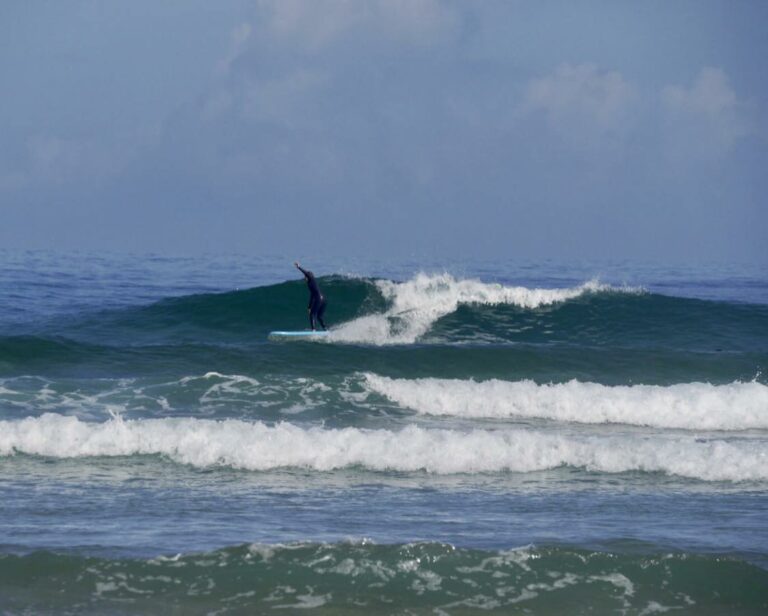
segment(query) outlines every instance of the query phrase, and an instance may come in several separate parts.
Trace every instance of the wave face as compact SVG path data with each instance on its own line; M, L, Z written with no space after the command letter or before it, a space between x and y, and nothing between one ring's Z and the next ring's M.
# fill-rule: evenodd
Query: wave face
M424 414L473 418L538 418L591 424L620 423L643 426L697 430L735 430L768 429L768 386L756 382L715 385L704 383L685 383L664 387L648 385L620 386L607 386L573 380L566 383L539 385L530 380L514 382L434 379L393 379L369 373L364 375L367 388L405 407Z
M618 287L591 282L564 288L508 286L443 275L418 275L404 282L335 276L320 279L329 300L327 316L332 332L310 352L305 344L268 342L267 335L273 329L305 329L306 287L300 282L289 282L241 291L181 296L143 306L101 310L45 319L25 327L14 325L12 333L0 327L0 376L82 374L98 377L162 374L181 376L211 372L254 375L254 368L261 374L348 374L358 371L419 376L532 379L540 381L588 380L618 383L626 381L663 384L698 380L722 384L736 380L760 379L768 354L768 306L720 302L663 296L631 287Z
M624 345L700 347L704 350L765 350L768 346L768 306L719 302L657 295L635 287L618 287L593 281L566 288L532 288L488 283L473 279L457 279L448 274L436 275L419 274L404 282L334 276L319 279L329 301L327 316L332 326L331 340L376 345L424 342L579 342L596 345L617 344ZM25 339L30 346L40 340L69 340L100 345L106 342L136 344L229 342L262 341L271 329L301 329L306 327L306 289L302 282L287 282L241 291L186 296L162 300L148 306L105 310L75 318L54 319L28 333L38 337ZM6 334L0 341L11 353L25 338Z
M247 341L262 341L271 329L303 329L307 327L306 312L307 290L302 282L292 281L252 289L222 293L209 293L164 299L153 304L116 310L108 310L84 317L64 326L65 335L97 342L106 339L130 344L171 342L200 343L237 343ZM350 319L376 299L370 297L373 284L370 280L332 276L319 279L324 291L331 301L334 318L343 322Z
M672 553L626 554L551 547L490 551L463 549L440 543L377 545L364 542L332 544L243 545L211 552L155 558L149 560L100 558L39 552L21 556L0 554L0 590L5 608L40 613L166 613L169 609L176 613L256 613L307 610L319 614L357 613L363 605L366 613L389 614L395 611L449 614L530 612L541 613L653 613L673 610L677 613L760 613L768 608L768 572L735 558L691 556Z
M473 430L426 429L412 424L400 430L385 430L304 428L287 422L272 426L259 422L250 423L237 420L159 419L125 421L118 417L103 423L84 422L76 418L47 413L42 417L0 422L0 456L21 453L59 458L106 457L145 455L163 455L176 462L203 468L221 466L259 471L290 467L322 471L359 467L374 471L426 472L439 474L516 472L526 473L568 466L609 474L633 471L656 472L709 481L768 481L768 446L763 439L731 440L668 435L651 439L632 436L567 435L525 429Z

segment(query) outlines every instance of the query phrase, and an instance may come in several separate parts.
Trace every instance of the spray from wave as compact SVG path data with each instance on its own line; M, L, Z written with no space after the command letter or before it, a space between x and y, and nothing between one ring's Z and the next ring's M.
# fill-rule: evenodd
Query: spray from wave
M531 288L488 283L473 279L458 280L448 274L435 275L419 274L406 282L395 282L387 280L376 281L377 289L390 306L382 313L370 314L357 318L334 329L328 341L364 343L377 345L413 343L427 332L437 320L453 312L461 305L471 304L493 306L503 304L532 309L570 300L585 294L604 291L618 291L639 292L636 288L625 288L619 289L592 280L576 287L559 289Z

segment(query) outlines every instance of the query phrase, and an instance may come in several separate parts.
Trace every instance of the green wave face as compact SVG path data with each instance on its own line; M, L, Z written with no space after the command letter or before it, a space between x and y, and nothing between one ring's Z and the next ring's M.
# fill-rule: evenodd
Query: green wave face
M541 343L564 342L585 345L684 349L714 351L768 351L768 306L719 302L663 296L638 291L586 286L574 290L507 288L477 282L478 289L464 290L461 280L414 289L386 281L331 276L319 280L328 299L327 319L334 330L362 317L380 316L390 325L395 342L398 324L407 327L409 321L420 316L427 324L413 342L430 343ZM101 312L72 321L51 322L44 334L47 339L54 330L59 337L98 344L225 343L262 342L270 330L305 329L307 293L304 283L292 281L269 286L217 294L206 294L167 299L148 306ZM363 338L343 341L374 345L383 341ZM540 297L536 293L552 295Z
M474 304L460 306L458 310L440 320L431 333L433 337L450 341L469 342L486 339L490 341L545 344L558 342L588 346L656 349L661 348L713 352L768 351L768 307L757 305L743 305L649 294L630 294L598 291L561 303L531 310L512 306L485 306Z
M494 552L456 548L445 544L370 545L362 544L312 544L239 546L213 552L147 560L123 559L115 560L40 552L24 556L0 555L0 592L6 609L51 613L169 613L200 614L216 609L224 613L261 613L312 607L311 613L391 613L393 603L400 613L571 613L645 613L673 608L676 613L719 613L759 614L768 607L768 571L734 558L663 554L618 554L553 547Z
M272 329L294 330L307 328L307 291L304 282L291 281L275 285L225 293L204 294L165 299L150 306L106 312L89 316L74 324L63 328L64 335L89 340L111 340L126 344L146 343L150 344L187 342L192 343L218 343L261 342ZM373 310L382 303L380 296L377 303L375 284L366 280L349 279L334 276L321 279L323 290L329 300L328 314L337 322L349 320L365 309Z

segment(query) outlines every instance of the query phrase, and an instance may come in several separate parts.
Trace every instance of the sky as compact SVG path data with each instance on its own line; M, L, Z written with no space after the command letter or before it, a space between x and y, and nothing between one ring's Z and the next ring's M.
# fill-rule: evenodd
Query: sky
M9 249L104 250L182 254L229 252L264 254L503 259L651 259L678 263L729 262L768 263L768 36L768 1L521 1L509 0L221 0L119 0L5 0L0 5L0 243Z

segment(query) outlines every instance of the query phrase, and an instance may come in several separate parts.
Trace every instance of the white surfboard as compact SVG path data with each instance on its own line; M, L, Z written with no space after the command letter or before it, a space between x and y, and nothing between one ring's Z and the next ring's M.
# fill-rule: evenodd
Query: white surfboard
M321 338L328 335L330 333L325 330L294 330L292 331L274 331L270 332L268 337L271 339L288 340L295 340Z

